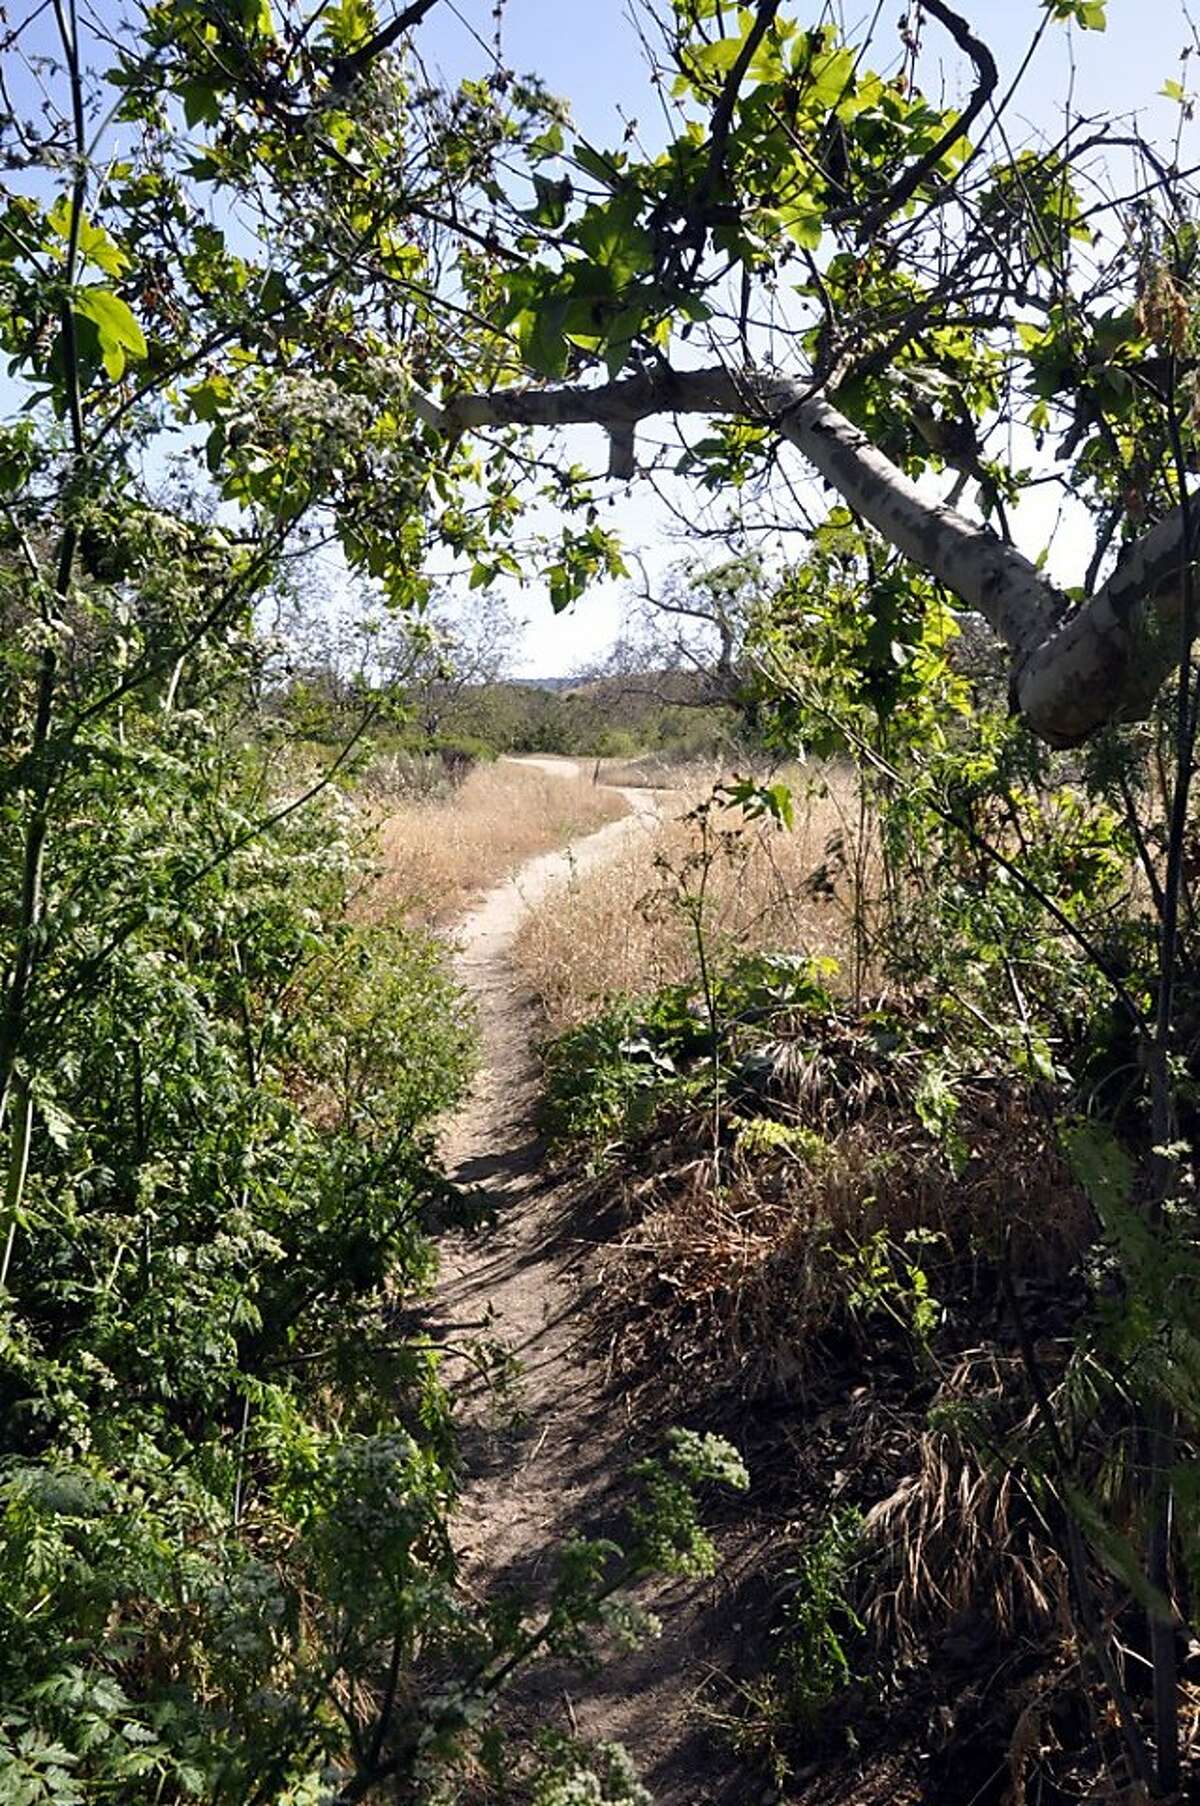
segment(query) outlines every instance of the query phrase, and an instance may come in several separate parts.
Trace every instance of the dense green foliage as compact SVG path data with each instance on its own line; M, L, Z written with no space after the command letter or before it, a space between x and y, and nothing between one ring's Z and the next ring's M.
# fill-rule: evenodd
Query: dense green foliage
M610 1622L638 1631L621 1589L658 1566L690 1573L712 1561L695 1509L694 1489L746 1479L725 1446L696 1436L645 1469L645 1502L625 1545L568 1543L543 1603L466 1595L452 1553L451 1512L460 1477L440 1351L418 1325L436 1267L431 1231L456 1213L433 1155L434 1121L464 1094L473 1031L440 946L358 907L371 853L340 783L396 711L388 687L356 686L319 758L293 756L314 722L280 709L279 648L264 627L290 596L297 565L333 522L345 554L395 610L425 601L423 497L441 493L435 538L457 555L493 542L454 496L479 465L408 430L405 371L390 366L376 328L400 294L409 332L435 316L405 285L422 259L401 238L389 158L423 137L428 201L451 198L544 120L548 102L532 87L502 105L464 95L457 123L415 96L390 60L341 101L336 68L371 19L354 4L325 8L308 62L315 132L263 97L276 28L267 7L217 20L205 5L151 8L110 48L105 122L136 154L90 153L96 45L69 0L52 10L54 103L23 139L0 230L0 332L16 394L0 435L0 855L5 903L0 911L0 1796L18 1806L99 1801L344 1802L385 1784L429 1798L479 1753L495 1700L512 1671L541 1651L578 1652ZM591 531L553 554L567 590L616 555Z
M511 753L621 759L654 752L672 760L736 758L759 744L742 716L732 706L668 700L673 681L647 673L639 677L550 687L500 680L456 688L443 698L433 691L438 724L434 733L425 728L402 683L372 699L381 702L386 695L390 713L401 718L372 737L381 755L438 756L447 766ZM353 710L320 695L319 684L310 679L279 700L280 715L292 731L317 744L338 748L353 725ZM368 698L356 697L359 710Z
M556 1038L544 1050L546 1128L554 1142L589 1150L591 1158L602 1163L651 1128L661 1107L694 1105L718 1089L752 1091L758 1049L787 1024L794 1031L806 1015L828 1012L833 1004L824 982L833 964L784 954L732 957L718 967L708 994L700 983L667 986L648 999L614 998L599 1016Z
M430 1353L395 1340L390 1301L426 1280L432 1260L422 1221L438 1185L429 1170L431 1119L461 1094L469 1068L470 1036L437 948L403 928L355 928L346 910L366 867L354 816L331 795L255 834L268 801L269 756L236 726L245 648L202 661L168 710L130 700L58 779L62 827L48 845L42 880L52 907L40 980L25 1019L17 1109L30 1109L27 1180L17 1196L10 1165L5 1247L2 1651L6 1798L251 1798L273 1770L292 1776L340 1746L330 1691L336 1675L362 1673L380 1640L406 1621L410 1648L455 1621L444 1513L454 1484L447 1415ZM19 895L22 842L9 803L5 889ZM80 680L79 707L113 678L98 661ZM22 694L21 654L7 662L9 706Z

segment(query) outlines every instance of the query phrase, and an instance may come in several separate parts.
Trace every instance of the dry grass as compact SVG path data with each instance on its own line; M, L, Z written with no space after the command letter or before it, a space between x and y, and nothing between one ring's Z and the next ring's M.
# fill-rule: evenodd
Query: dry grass
M835 1324L845 1329L848 1300L865 1289L867 1312L905 1322L913 1301L908 1270L909 1232L932 1238L912 1245L935 1298L961 1262L1008 1252L1015 1273L1051 1281L1069 1270L1094 1233L1091 1209L1029 1098L1007 1078L966 1081L958 1088L959 1127L973 1154L959 1172L913 1111L923 1061L918 1054L881 1055L869 1026L833 1015L782 1037L777 1081L757 1106L794 1135L765 1143L754 1117L728 1135L717 1185L705 1112L694 1108L639 1148L638 1170L614 1173L605 1184L627 1226L608 1260L600 1315L615 1369L632 1388L647 1384L691 1397L776 1395L804 1384L820 1360L821 1338ZM869 1250L881 1234L886 1278L871 1272Z
M1053 1276L1067 1271L1094 1233L1091 1212L1024 1086L984 1068L954 1084L955 1130L972 1155L962 1171L923 1119L917 1093L937 1066L938 1033L919 997L880 997L868 942L878 911L879 864L872 822L860 818L853 774L834 768L816 786L805 773L790 774L797 821L789 832L727 812L711 817L719 830L705 906L707 950L716 966L730 953L758 951L836 957L842 966L830 1014L775 1022L755 1046L771 1075L743 1105L728 1097L718 1137L706 1107L670 1108L602 1185L625 1228L607 1266L601 1319L623 1379L753 1396L802 1382L826 1329L843 1318L856 1281L854 1253L882 1234L892 1254L897 1289L887 1308L903 1312L904 1245L910 1231L936 1236L921 1265L949 1273L962 1260L1000 1256L1007 1241L1015 1270ZM608 998L649 994L666 983L698 983L696 933L679 896L696 896L698 830L681 817L688 800L664 796L664 820L620 858L553 891L528 916L518 937L516 956L552 1035L593 1018ZM877 1036L871 1012L881 1004L895 1025L895 1047ZM720 1174L714 1174L714 1140L720 1141Z
M661 753L654 752L627 759L600 759L595 768L603 783L620 787L668 790L695 796L703 794L729 775L729 766L710 757L672 757Z
M697 827L681 817L712 791L711 773L706 783L691 793L669 792L661 798L662 822L620 857L552 891L528 916L518 938L515 957L552 1034L587 1020L608 997L646 994L666 984L697 978L697 934L682 904L685 893L695 896L701 873L695 862L701 845ZM854 967L853 858L859 830L851 781L835 771L815 781L808 773L789 773L797 818L791 830L745 820L738 810L723 810L711 818L718 837L704 905L705 942L717 960L730 951L766 950L829 955Z
M593 783L590 771L571 776L504 759L493 765L476 767L451 797L409 800L382 806L379 835L382 870L372 896L372 907L399 912L430 924L444 924L463 911L479 893L509 876L528 859L567 844L625 813L627 805L619 795Z
M938 1426L924 1429L916 1438L913 1465L894 1490L871 1509L865 1523L867 1543L879 1556L876 1584L866 1617L880 1643L914 1655L922 1629L983 1607L988 1623L1007 1635L1023 1628L1066 1620L1066 1574L1062 1558L1049 1542L1044 1522L1031 1510L1022 1472L1003 1448L1029 1445L1038 1423L1028 1406L1028 1380L1019 1356L983 1347L964 1354L940 1384L935 1404ZM973 1423L988 1422L992 1446L975 1447L953 1428L955 1408L966 1407Z

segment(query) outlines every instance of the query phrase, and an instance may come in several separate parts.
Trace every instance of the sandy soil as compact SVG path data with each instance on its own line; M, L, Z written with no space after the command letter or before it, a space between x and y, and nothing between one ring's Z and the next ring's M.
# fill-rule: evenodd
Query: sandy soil
M516 1423L464 1368L460 1376L464 1446L470 1479L457 1520L457 1540L469 1582L484 1592L509 1583L538 1595L550 1578L552 1546L567 1533L606 1534L618 1529L627 1491L630 1427L605 1388L602 1366L583 1352L580 1310L587 1297L590 1239L576 1190L568 1181L548 1182L534 1124L536 1093L532 1011L515 978L510 951L524 912L558 880L611 857L655 822L656 800L644 790L627 790L630 813L569 848L531 861L514 879L490 892L458 927L459 972L478 1004L483 1050L482 1070L474 1095L446 1133L447 1166L460 1184L482 1190L496 1214L493 1228L447 1242L431 1328L450 1341L479 1334L483 1319L521 1362ZM511 1707L518 1723L549 1720L588 1739L623 1741L657 1800L671 1806L728 1798L692 1700L708 1672L704 1662L739 1632L714 1584L681 1585L658 1589L651 1603L664 1620L663 1638L606 1665L598 1677L551 1664L521 1684ZM571 762L546 760L545 767L572 772Z

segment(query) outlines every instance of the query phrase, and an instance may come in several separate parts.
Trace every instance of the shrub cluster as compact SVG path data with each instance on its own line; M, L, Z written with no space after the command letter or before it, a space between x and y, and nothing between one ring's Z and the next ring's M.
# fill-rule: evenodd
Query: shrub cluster
M281 1799L345 1748L346 1723L371 1716L355 1691L386 1670L388 1650L406 1667L459 1623L444 1515L455 1484L446 1405L429 1348L397 1338L395 1309L432 1271L422 1215L441 1186L430 1166L432 1119L461 1095L471 1064L471 1033L437 945L405 927L354 925L346 905L362 874L352 818L333 794L255 834L268 802L261 754L212 708L132 711L65 775L42 878L54 906L14 1084L0 1309L0 1796L11 1801ZM19 892L21 836L0 835L6 895Z

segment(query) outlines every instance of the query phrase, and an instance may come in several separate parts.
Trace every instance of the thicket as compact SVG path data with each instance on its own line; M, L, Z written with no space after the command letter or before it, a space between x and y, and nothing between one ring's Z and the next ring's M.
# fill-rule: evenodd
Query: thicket
M195 653L168 706L133 694L93 715L88 737L54 773L54 815L38 873L46 909L12 1063L3 1265L0 1615L0 1787L10 1800L274 1798L342 1749L338 1693L374 1680L379 1640L394 1637L405 1662L458 1617L445 1518L455 1481L449 1415L431 1350L397 1335L395 1309L434 1269L425 1223L444 1186L431 1165L432 1120L461 1095L470 1069L471 1033L438 946L401 926L353 927L347 909L367 870L361 827L336 792L295 808L271 795L268 750L244 725L249 638ZM86 713L120 682L108 597L83 591L74 624L109 641L66 666L74 708ZM5 654L8 745L20 745L32 662L10 639ZM22 895L24 811L10 789L3 840L6 895ZM29 576L8 570L6 617L29 605Z
M432 696L439 726L430 733L404 680L358 694L354 709L330 697L314 679L293 687L276 699L280 719L315 748L338 749L364 706L387 707L388 724L377 728L372 739L383 756L439 759L450 772L505 754L537 754L586 758L632 758L651 752L682 761L703 758L734 760L762 751L762 741L735 707L714 704L672 702L640 694L656 680L650 671L624 685L621 680L550 687L506 681L457 687L442 700Z
M899 658L893 598L850 520L834 516L807 561L784 576L753 640L765 728L780 750L855 771L859 833L839 833L810 874L814 893L839 902L850 928L844 964L815 963L788 946L751 958L721 933L717 875L767 819L787 833L788 796L749 781L723 787L690 813L691 855L647 872L643 908L677 912L693 937L692 978L641 996L620 996L546 1048L547 1123L560 1142L586 1154L621 1223L598 1309L599 1327L628 1386L718 1411L720 1399L791 1404L801 1436L815 1391L830 1472L802 1483L819 1528L796 1556L802 1569L851 1504L860 1515L851 1580L831 1603L789 1582L760 1678L736 1677L713 1716L737 1748L771 1762L778 1777L847 1736L883 1751L920 1675L938 1672L940 1639L965 1624L1022 1672L1039 1646L1037 1752L999 1703L971 1752L947 1730L947 1776L982 1776L990 1761L1022 1788L1115 1761L1148 1776L1191 1710L1182 1691L1168 1716L1149 1678L1172 1667L1186 1589L1200 1546L1194 1499L1200 1416L1194 1363L1196 959L1190 749L1195 703L1167 696L1144 728L1111 730L1083 754L1054 757L1035 745L957 651L958 627L933 593L912 596ZM1174 997L1168 1102L1151 1040L1168 956ZM788 1626L797 1615L834 1653L796 1676ZM1069 1599L1085 1665L1066 1672L1055 1619ZM854 1403L878 1386L886 1432L860 1424ZM1172 1195L1152 1202L1168 1161ZM889 644L872 657L883 611ZM1112 1701L1112 1732L1093 1714ZM853 1664L840 1635L854 1627Z

